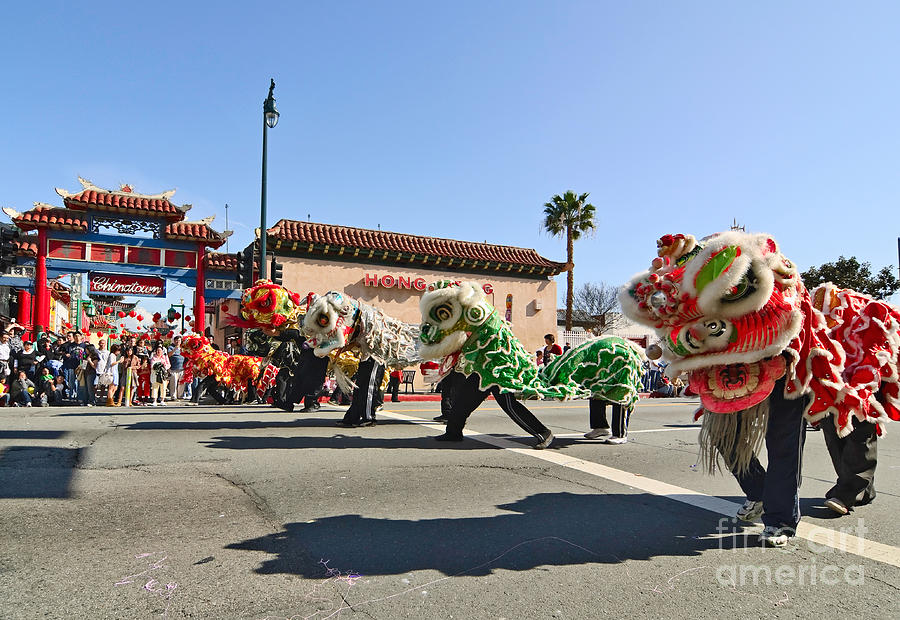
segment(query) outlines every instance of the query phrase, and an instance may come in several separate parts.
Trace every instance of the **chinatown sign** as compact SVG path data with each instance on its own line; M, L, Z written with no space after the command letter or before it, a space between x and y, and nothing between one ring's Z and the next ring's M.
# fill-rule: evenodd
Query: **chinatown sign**
M89 289L90 293L113 295L125 295L145 297L165 297L165 279L152 276L138 276L89 272Z
M366 273L364 279L364 286L371 287L394 288L412 290L423 292L427 290L427 283L425 279L420 277L414 278L410 276L379 275ZM485 293L489 295L493 293L493 288L491 283L486 283L481 286Z

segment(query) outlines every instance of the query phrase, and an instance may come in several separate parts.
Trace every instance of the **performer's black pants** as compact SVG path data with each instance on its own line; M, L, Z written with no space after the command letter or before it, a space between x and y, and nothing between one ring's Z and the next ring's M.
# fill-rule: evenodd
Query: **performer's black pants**
M827 418L820 422L824 437L833 465L838 477L837 482L826 494L826 498L834 498L840 500L847 508L871 502L876 496L874 479L877 462L877 438L876 425L870 422L862 422L852 416L853 431L845 437L839 438L833 419Z
M465 375L458 372L453 371L442 379L439 384L441 396L441 416L448 419L452 411L453 403L453 392L457 389L458 385L465 381Z
M621 405L617 404L612 404L612 436L622 438L627 437L627 429L632 409L627 409ZM590 425L591 429L598 429L602 428L609 429L610 425L606 417L606 412L607 402L601 399L590 399L589 403L590 419Z
M388 390L391 394L391 402L400 402L399 393L400 377L395 376L391 376L389 380Z
M360 363L356 377L356 385L351 404L344 416L343 421L349 424L357 424L363 421L370 421L375 419L375 410L380 403L381 385L386 368L371 358Z
M803 414L808 396L790 400L784 398L784 377L776 383L770 398L770 410L765 440L768 457L768 470L763 468L755 454L747 471L743 472L732 471L748 500L763 501L764 510L762 521L765 526L796 528L800 520L799 493L801 478L802 455L806 432L806 424ZM718 415L743 415L738 413Z
M534 414L511 394L500 392L499 388L495 387L485 390L479 390L479 378L476 373L466 377L460 374L463 379L454 381L452 393L452 408L450 413L446 432L448 436L462 437L462 431L469 416L489 395L493 395L499 406L517 425L530 434L543 438L551 431L534 416Z

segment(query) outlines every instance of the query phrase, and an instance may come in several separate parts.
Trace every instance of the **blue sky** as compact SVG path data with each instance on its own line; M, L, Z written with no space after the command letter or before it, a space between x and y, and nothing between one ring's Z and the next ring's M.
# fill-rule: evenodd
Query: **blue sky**
M532 247L553 260L564 260L564 242L540 232L542 204L567 189L588 193L598 212L598 233L576 243L576 280L619 284L649 264L658 236L673 231L705 236L738 221L750 230L770 232L801 269L847 255L896 269L900 214L900 82L898 75L900 5L884 1L861 4L664 2L458 2L447 3L400 2L188 3L16 3L4 9L4 84L1 93L0 205L26 210L34 200L62 204L52 188L77 189L77 174L107 188L126 182L149 194L177 186L176 203L193 203L192 219L217 214L214 228L224 229L224 203L230 204L231 250L246 244L259 221L261 106L272 76L281 120L269 136L269 225L285 217L427 235Z

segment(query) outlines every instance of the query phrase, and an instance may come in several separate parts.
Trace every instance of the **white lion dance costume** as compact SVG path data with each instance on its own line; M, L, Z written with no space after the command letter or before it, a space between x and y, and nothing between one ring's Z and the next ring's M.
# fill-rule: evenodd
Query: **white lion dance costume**
M801 282L795 265L782 254L772 236L732 231L716 234L698 241L689 235L667 235L658 240L658 254L649 270L634 277L619 293L625 315L657 330L670 377L688 371L691 389L701 395L703 424L701 443L704 465L714 470L720 456L736 476L748 497L743 516L757 516L764 506L763 522L767 527L762 540L781 545L793 532L799 519L797 491L804 419L827 426L837 441L868 425L879 435L886 421L900 419L897 370L900 347L900 314L896 308L857 293L823 285L810 295ZM765 438L769 454L769 474L762 469L755 455Z

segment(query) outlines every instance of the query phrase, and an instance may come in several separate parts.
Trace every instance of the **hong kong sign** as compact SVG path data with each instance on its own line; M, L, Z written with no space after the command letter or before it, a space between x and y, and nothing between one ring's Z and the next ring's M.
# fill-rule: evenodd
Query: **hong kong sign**
M425 291L427 286L425 279L420 277L417 278L401 276L372 274L366 273L364 279L364 286L369 287L373 287L394 288L421 291ZM493 291L492 284L486 283L481 286L485 293L490 295Z
M165 297L165 279L151 276L138 276L89 272L89 292L94 293L116 295L125 295L145 297Z

